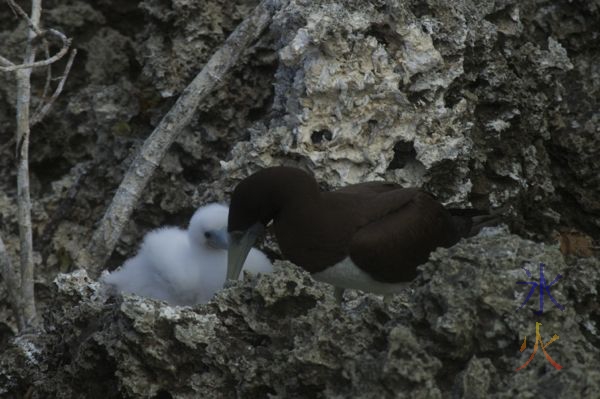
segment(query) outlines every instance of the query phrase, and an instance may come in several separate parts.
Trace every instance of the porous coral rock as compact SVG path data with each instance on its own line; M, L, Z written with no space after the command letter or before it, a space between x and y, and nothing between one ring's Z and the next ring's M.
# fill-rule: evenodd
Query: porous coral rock
M584 398L600 389L600 350L593 326L599 319L591 303L598 303L599 263L597 259L565 263L557 247L527 241L497 227L448 249L437 249L407 292L396 295L388 305L375 295L351 292L351 300L338 307L333 298L331 286L316 282L298 267L286 262L277 262L274 275L250 276L220 292L210 304L193 307L170 307L161 302L130 295L110 299L100 285L90 280L83 271L58 276L46 318L45 332L11 344L0 364L0 384L8 395L25 391L33 379L32 397L121 397L150 397L161 394L179 398L206 397L323 397L410 398L475 397L506 398L525 395ZM545 262L547 283L559 272L564 276L549 291L566 310L560 311L547 297L542 317L533 313L539 306L537 293L522 310L517 310L530 287L516 284L517 280L538 280L539 262ZM516 372L533 351L536 322L541 322L540 337L546 344L555 333L560 337L544 349L564 369L557 371L551 366L540 347L530 365ZM523 353L518 352L526 335L528 341ZM523 267L531 271L533 277L527 277Z
M458 2L419 1L413 2L308 2L292 1L275 16L272 28L280 38L278 53L280 62L275 81L274 119L251 130L251 140L236 144L230 159L222 163L228 179L239 180L261 167L291 163L312 170L320 181L332 188L363 181L387 179L407 185L426 186L446 203L497 207L512 202L520 226L536 221L537 229L548 232L548 226L557 225L556 213L562 215L561 222L576 220L589 229L597 223L594 185L583 182L597 178L588 174L594 160L573 156L583 144L596 152L598 141L585 133L594 129L594 111L582 116L588 125L571 124L569 133L559 133L558 118L571 118L572 110L566 100L598 105L594 81L581 71L598 55L593 50L582 56L574 37L582 34L592 21L600 21L598 10L592 7L587 19L582 12L563 5L552 8L528 3ZM573 197L585 210L590 222L583 222L578 215L579 210L568 205ZM574 23L569 29L562 30L554 23L562 15ZM561 179L567 174L578 176L573 179ZM535 20L542 32L531 26ZM560 152L568 148L566 158ZM575 90L581 98L573 98Z

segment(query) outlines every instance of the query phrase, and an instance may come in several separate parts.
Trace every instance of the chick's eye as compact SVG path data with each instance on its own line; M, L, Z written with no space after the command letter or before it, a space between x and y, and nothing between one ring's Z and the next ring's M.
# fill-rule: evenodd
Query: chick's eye
M205 232L204 235L206 239L207 237L207 239L212 237L212 236L211 232Z

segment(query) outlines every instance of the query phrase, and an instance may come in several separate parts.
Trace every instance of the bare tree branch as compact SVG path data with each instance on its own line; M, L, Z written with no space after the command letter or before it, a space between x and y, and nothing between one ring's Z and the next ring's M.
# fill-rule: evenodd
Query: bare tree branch
M36 63L25 63L20 65L16 65L12 62L4 57L0 56L0 60L6 67L0 67L0 71L10 72L15 70L50 65L63 57L67 52L71 42L65 35L58 31L53 29L44 30L40 30L39 25L39 17L36 23L34 16L34 3L32 0L32 18L30 18L24 10L13 0L5 0L14 13L23 18L27 23L33 35L29 34L28 43L32 45L32 41L38 37L42 38L46 52L46 60L40 61ZM48 44L45 38L45 34L51 34L60 38L63 44L62 48L54 57L49 57ZM41 0L40 2L40 10L41 8Z
M75 57L77 53L77 49L73 49L70 56L68 61L63 75L58 85L50 99L35 113L31 120L31 126L35 125L41 121L49 111L55 101L61 93L63 89L64 85L69 74ZM50 66L47 67L50 68Z
M8 252L7 252L3 242L2 237L0 237L0 272L2 273L13 310L13 313L16 320L18 329L21 330L26 326L26 320L23 315L22 311L22 307L20 299L20 277L17 272L12 266Z
M36 23L33 11L33 1L32 4L32 17L30 18L24 10L13 0L5 0L13 12L18 16L19 16L25 20L30 28L36 35L40 35L41 31L39 28L39 18ZM41 3L40 8L41 10Z
M52 79L52 65L48 65L46 69L46 78L43 91L41 98L42 100L36 109L34 115L39 113L44 104L44 101L47 97L50 90ZM46 59L50 58L49 46L48 42L44 40L44 54Z
M4 64L6 66L14 66L15 64L11 61L1 56L0 57L0 63Z
M6 72L10 72L18 70L35 68L49 65L61 59L68 51L71 44L71 39L67 38L64 34L54 29L48 29L41 32L42 35L49 33L56 36L60 38L62 42L62 47L57 54L47 59L41 61L35 62L24 62L23 64L15 65L12 61L10 66L0 66L0 71ZM33 32L33 36L34 35L28 43L29 46L35 37L35 33L31 30L28 32ZM2 63L10 62L10 61L3 57L2 58Z
M16 144L17 176L17 194L20 243L21 279L21 309L27 325L37 325L34 292L34 272L31 215L31 205L29 181L29 167L28 163L30 126L29 121L29 114L31 94L31 86L30 77L32 72L31 68L17 70L17 140ZM28 38L23 65L32 65L35 60L35 48L32 42L36 35L35 29L29 29ZM41 13L41 0L32 0L31 23L35 26L39 25Z
M15 71L17 84L16 106L17 114L16 146L17 181L17 217L19 226L20 246L20 271L13 269L3 244L0 239L0 263L10 294L19 330L30 326L35 328L38 324L36 313L34 290L34 272L32 232L30 186L29 179L29 142L31 126L40 121L47 114L55 100L61 93L77 52L73 51L67 63L64 74L51 98L30 119L31 87L31 74L34 67L47 66L48 70L44 92L44 98L50 89L51 79L50 65L64 56L68 51L71 40L55 29L39 30L42 7L42 0L31 0L31 16L27 15L23 9L12 0L6 0L11 9L19 16L26 20L29 27L23 63L16 66L12 61L0 56L0 71ZM46 38L49 34L62 40L62 49L52 57L49 53L49 45ZM36 48L41 41L43 45L46 59L35 63Z
M99 226L94 233L86 252L82 251L78 263L86 268L91 276L97 277L112 252L142 192L157 166L176 137L189 122L203 99L222 83L225 77L238 62L243 53L260 35L270 22L273 14L282 5L277 0L263 0L253 11L233 32L218 51L213 55L200 72L182 93L174 105L147 139L129 168Z

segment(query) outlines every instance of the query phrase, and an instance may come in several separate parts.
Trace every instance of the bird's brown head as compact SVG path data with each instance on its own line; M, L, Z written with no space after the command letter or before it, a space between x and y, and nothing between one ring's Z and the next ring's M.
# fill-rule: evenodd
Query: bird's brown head
M240 182L233 191L230 204L228 222L228 230L230 242L228 254L228 262L227 279L238 279L244 262L250 250L270 222L275 219L282 208L288 202L306 195L312 195L318 191L318 187L313 177L300 169L288 167L271 167L259 171Z

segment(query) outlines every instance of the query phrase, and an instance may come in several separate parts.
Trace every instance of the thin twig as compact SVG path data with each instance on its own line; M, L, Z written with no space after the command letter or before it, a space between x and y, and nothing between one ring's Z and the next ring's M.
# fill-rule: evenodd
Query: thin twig
M0 57L0 63L4 64L6 66L14 66L15 64L11 61L1 56Z
M18 17L18 15L17 11L14 6L16 4L13 2L7 1L9 7L13 13L15 17Z
M13 310L14 317L17 322L18 329L21 330L25 327L25 319L22 312L21 307L19 290L20 286L20 277L17 273L17 269L13 269L10 259L10 257L5 247L1 235L0 237L0 271L3 276Z
M26 20L29 26L36 34L35 39L42 38L44 49L46 59L37 63L16 65L9 60L0 56L0 59L7 67L0 67L1 71L14 71L20 69L47 66L46 80L42 96L42 101L46 98L51 85L52 75L52 64L62 58L70 46L71 40L62 33L54 29L40 30L27 15L21 7L12 0L6 0L9 5L14 12ZM76 50L73 50L66 66L65 71L57 88L48 102L39 106L34 113L31 123L32 126L40 122L49 111L52 105L56 99L61 93L73 63L73 60L76 54ZM57 36L61 39L63 46L55 56L51 57L49 51L49 44L45 37L47 33Z
M65 83L70 72L75 57L77 53L77 49L73 49L68 60L66 65L65 70L57 87L48 102L46 102L40 110L35 113L31 120L31 126L33 126L40 122L46 115L62 91Z
M0 71L6 72L10 72L18 70L35 68L49 65L61 59L68 51L71 44L71 39L67 37L62 33L54 29L48 29L43 31L42 30L42 34L49 33L56 36L60 38L62 42L62 47L57 54L51 57L41 61L35 62L24 62L23 64L6 66L0 66ZM2 57L3 61L8 61L6 58ZM31 41L27 43L30 45ZM31 40L33 40L34 36Z
M29 37L28 43L31 43L36 37L42 37L46 51L46 59L35 63L27 63L16 65L12 62L4 57L0 56L0 61L6 66L0 67L0 71L9 72L21 69L31 68L50 65L63 57L70 46L71 40L62 33L54 29L40 30L39 27L39 20L37 25L34 20L30 19L26 12L13 0L6 0L10 8L19 16L25 19L31 31L35 33L35 37ZM47 50L48 46L45 36L48 33L54 35L60 38L63 45L60 51L55 56L50 57ZM33 15L33 4L32 6L32 17Z
M91 276L97 277L114 248L142 192L157 166L174 140L195 114L200 103L216 88L221 84L232 68L236 66L245 49L249 47L269 24L274 13L282 5L276 0L263 0L253 11L234 31L227 39L221 48L210 58L201 71L181 94L176 102L145 142L129 168L99 226L95 231L86 251L82 251L77 261L80 266L85 267Z
M48 65L46 69L46 78L43 91L41 98L42 100L34 113L34 115L39 113L44 103L44 101L47 97L51 86L52 76L52 65ZM45 39L43 43L44 45L44 54L46 59L50 58L49 44Z
M32 4L32 17L31 19L23 9L13 0L5 0L9 6L15 13L26 21L30 29L34 31L37 36L43 34L39 28L39 20L36 22L33 16L33 1ZM41 3L40 6L41 9Z

